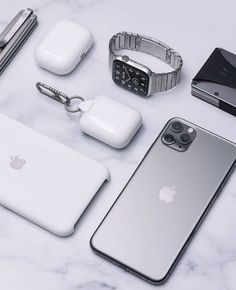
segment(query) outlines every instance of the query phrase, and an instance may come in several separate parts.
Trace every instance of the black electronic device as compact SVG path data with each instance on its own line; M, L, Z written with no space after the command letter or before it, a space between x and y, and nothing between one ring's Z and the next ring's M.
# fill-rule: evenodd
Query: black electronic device
M222 48L215 48L215 49L197 74L192 81L192 89L191 91L193 95L227 112L236 116L236 55Z

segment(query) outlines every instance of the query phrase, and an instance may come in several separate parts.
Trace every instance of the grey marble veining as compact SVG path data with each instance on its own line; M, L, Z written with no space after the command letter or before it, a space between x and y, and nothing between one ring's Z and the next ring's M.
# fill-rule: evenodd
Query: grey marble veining
M111 173L111 180L99 193L78 225L75 234L68 238L58 238L1 207L0 208L0 290L101 290L147 290L155 287L165 290L236 290L236 172L232 176L195 237L167 283L162 286L152 286L93 254L89 246L89 239L92 234L147 150L169 118L176 116L183 117L224 137L236 142L236 118L191 96L190 91L191 80L211 52L217 45L235 52L235 1L202 1L118 0L10 0L1 2L0 19L0 30L20 9L30 7L36 11L39 21L38 27L0 78L0 112L12 117L80 152L102 161L107 165ZM108 40L114 33L125 30L153 36L165 42L174 48L183 56L184 65L181 83L173 91L154 95L148 99L140 98L121 89L113 84L108 66ZM123 150L115 150L81 133L78 122L79 116L67 114L59 104L39 94L35 88L36 81L42 81L72 95L79 94L89 99L101 93L141 111L144 119L144 125L131 144ZM34 59L34 49L40 41L54 24L64 18L73 20L90 28L94 35L95 43L92 49L82 63L68 76L56 76L38 67ZM137 55L137 59L154 66L156 62L151 57Z

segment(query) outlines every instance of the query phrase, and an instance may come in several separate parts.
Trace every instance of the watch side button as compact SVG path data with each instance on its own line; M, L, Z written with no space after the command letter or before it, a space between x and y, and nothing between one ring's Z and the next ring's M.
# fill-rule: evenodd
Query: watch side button
M129 61L129 57L127 55L123 55L125 56L122 56L122 61L127 62Z

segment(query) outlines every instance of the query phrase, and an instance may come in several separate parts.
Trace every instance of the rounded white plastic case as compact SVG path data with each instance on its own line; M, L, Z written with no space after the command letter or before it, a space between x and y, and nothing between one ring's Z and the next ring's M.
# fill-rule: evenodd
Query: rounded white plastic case
M109 170L101 163L76 152L65 146L51 139L12 119L0 114L0 130L1 134L0 153L0 189L0 204L56 235L61 236L68 236L74 232L76 223L85 211L88 205L104 182L109 179Z
M56 74L64 75L70 73L76 66L84 56L93 44L93 37L91 33L88 29L73 22L68 20L63 20L56 24L53 28L36 49L35 53L35 57L38 65Z
M80 120L80 126L82 131L91 136L113 147L118 148L122 148L126 146L131 140L140 127L142 123L142 115L136 110L104 96L97 96L95 99L86 101L80 103L80 107L82 114Z

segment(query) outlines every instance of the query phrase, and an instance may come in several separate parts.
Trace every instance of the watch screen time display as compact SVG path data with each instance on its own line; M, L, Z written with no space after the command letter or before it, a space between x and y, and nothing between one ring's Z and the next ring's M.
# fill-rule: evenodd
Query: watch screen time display
M113 63L112 77L114 82L118 85L137 94L143 96L148 96L149 79L148 75L144 72L143 71L125 63L125 62L118 60L114 60Z

